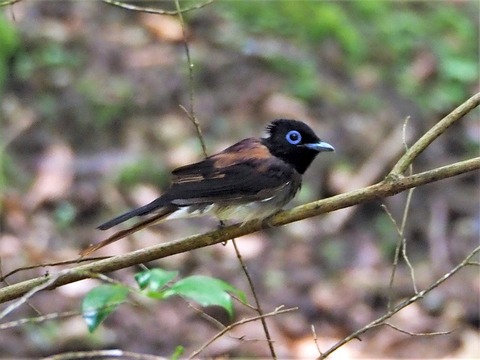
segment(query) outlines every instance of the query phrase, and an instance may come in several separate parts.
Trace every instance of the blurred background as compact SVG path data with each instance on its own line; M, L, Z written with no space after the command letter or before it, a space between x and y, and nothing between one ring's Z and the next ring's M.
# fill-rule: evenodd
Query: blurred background
M107 234L94 229L98 224L130 208L152 201L168 184L172 168L202 159L202 151L194 128L181 106L189 107L189 79L181 25L177 17L133 12L97 1L23 1L0 9L0 193L1 215L0 253L2 274L20 267L74 259L86 245L103 240ZM305 175L302 191L288 207L359 188L381 180L404 151L402 129L408 117L405 138L409 144L479 89L479 2L454 0L438 2L334 1L218 1L184 14L187 36L193 62L195 113L202 127L209 153L214 153L243 138L262 135L264 127L275 118L297 118L310 124L321 138L335 146L337 152L319 156ZM388 287L398 235L396 228L380 205L384 203L400 225L407 193L239 238L238 244L252 276L265 312L282 305L300 310L268 319L279 358L311 358L318 355L310 326L314 325L321 350L385 313L389 292ZM0 357L19 357L49 355L65 351L113 348L169 356L178 344L184 346L186 356L219 331L180 298L159 302L142 301L122 306L92 335L79 315L0 331ZM411 305L391 320L396 326L413 333L452 331L448 336L412 337L385 326L371 331L333 354L345 358L472 358L479 358L479 267L468 266L420 302ZM408 257L415 269L416 283L421 290L453 267L478 245L480 229L478 172L415 189L405 231ZM201 274L223 278L252 296L230 243L176 255L146 265L179 271L182 276ZM413 165L416 172L478 156L480 137L479 111L475 110L449 129ZM218 226L214 218L169 221L100 250L97 255L113 255L211 230ZM6 320L79 309L82 298L98 281L88 280L39 294ZM211 344L201 356L260 357L270 356L260 324L254 321ZM391 295L396 302L413 294L412 279L404 261L400 261ZM0 286L59 270L61 266L18 272ZM137 267L109 275L132 286ZM136 5L175 10L172 1L136 1ZM227 325L230 321L222 309L210 308L205 311ZM255 315L237 302L235 319ZM184 8L199 2L180 1Z

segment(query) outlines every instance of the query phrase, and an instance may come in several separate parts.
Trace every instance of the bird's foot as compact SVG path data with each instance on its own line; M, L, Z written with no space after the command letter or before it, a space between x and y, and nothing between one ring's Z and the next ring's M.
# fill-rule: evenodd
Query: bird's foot
M282 211L280 208L279 210L265 218L261 220L262 228L265 229L274 227L274 225L272 221L275 216Z
M227 224L226 223L224 220L219 220L219 224L217 228L219 230L220 230L226 227ZM221 243L224 247L227 244L228 240L226 241L224 241Z

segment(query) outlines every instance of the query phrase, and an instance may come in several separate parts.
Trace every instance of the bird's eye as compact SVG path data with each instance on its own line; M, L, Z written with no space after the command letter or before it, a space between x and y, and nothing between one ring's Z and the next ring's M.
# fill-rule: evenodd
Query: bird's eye
M290 144L295 145L296 145L300 143L302 139L301 135L298 131L294 130L290 130L286 135L286 139Z

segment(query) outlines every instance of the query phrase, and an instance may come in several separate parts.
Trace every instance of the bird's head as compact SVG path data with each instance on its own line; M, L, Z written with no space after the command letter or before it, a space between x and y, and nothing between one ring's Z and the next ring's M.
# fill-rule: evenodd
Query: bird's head
M300 174L303 174L317 155L321 152L330 151L334 151L334 147L326 142L321 141L311 128L301 121L284 119L281 119L272 121L267 127L267 137L261 139L273 155L292 165Z

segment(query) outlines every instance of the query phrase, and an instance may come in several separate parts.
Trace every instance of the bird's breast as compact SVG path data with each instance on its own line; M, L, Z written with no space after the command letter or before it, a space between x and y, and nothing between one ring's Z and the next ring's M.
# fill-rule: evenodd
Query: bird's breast
M290 181L276 194L267 198L262 199L245 203L234 203L236 202L221 204L223 203L215 204L212 210L217 217L222 220L233 220L245 222L255 219L264 219L274 214L283 208L296 194L300 187L301 183L296 181Z

